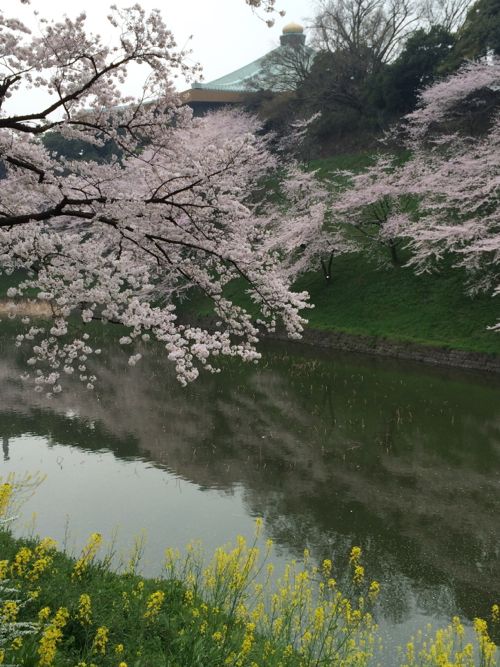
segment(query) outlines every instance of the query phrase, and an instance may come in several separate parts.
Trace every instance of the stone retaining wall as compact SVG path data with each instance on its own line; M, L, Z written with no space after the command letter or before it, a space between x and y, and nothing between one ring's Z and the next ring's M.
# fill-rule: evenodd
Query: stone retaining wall
M411 360L428 364L478 370L494 373L500 373L500 357L483 353L469 352L460 350L421 345L416 343L391 341L383 338L343 333L341 332L307 329L304 333L300 343L319 347L366 354ZM281 340L288 340L285 333L276 333L271 337Z

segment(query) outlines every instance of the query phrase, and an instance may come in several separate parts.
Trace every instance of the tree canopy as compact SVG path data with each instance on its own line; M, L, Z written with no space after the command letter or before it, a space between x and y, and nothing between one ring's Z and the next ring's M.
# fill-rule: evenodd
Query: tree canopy
M16 19L0 13L0 158L5 168L0 205L0 267L7 272L23 270L24 279L8 293L12 299L33 293L50 306L54 319L47 324L25 320L26 331L18 336L18 344L32 345L29 374L39 391L60 392L64 376L74 374L91 389L96 380L88 371L88 359L99 352L90 332L72 328L76 318L81 325L95 320L118 323L128 328L119 343L130 348L130 364L137 363L140 353L132 349L134 341L160 340L182 383L195 379L201 367L215 371L215 362L220 355L238 356L250 362L259 358L256 346L261 329L274 329L280 321L291 336L299 336L304 323L300 310L307 306L307 295L290 290L290 270L282 270L279 252L266 241L271 230L283 225L320 224L322 218L321 189L312 175L301 176L293 162L279 164L255 119L241 112L225 112L195 119L189 108L182 105L170 82L175 71L188 72L185 58L157 10L148 15L138 5L126 10L113 9L109 19L118 39L109 45L87 31L85 16L53 22L41 21L41 35L34 36ZM179 320L175 305L193 288L211 299L217 324L210 330ZM120 153L103 163L51 151L50 135L103 149L111 142ZM133 62L144 68L145 84L136 99L122 97L120 89ZM225 286L236 278L244 282L259 317L226 298ZM287 180L288 203L264 201L258 194L266 179ZM12 100L35 87L46 96L27 113L10 112ZM313 217L304 202L316 201ZM256 8L265 3L248 2Z

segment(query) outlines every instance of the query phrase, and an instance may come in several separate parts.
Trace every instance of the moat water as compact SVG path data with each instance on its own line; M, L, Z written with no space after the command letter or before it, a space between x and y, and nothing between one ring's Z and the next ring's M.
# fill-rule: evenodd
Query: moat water
M125 352L108 350L97 392L74 386L54 399L42 398L21 383L10 338L1 339L0 382L0 435L3 445L2 474L40 471L47 479L25 503L14 530L20 534L32 531L58 539L68 550L77 552L91 532L100 531L123 554L142 532L147 539L142 568L147 576L161 573L165 546L182 547L192 539L202 539L208 551L240 534L252 538L256 516L264 517L264 539L274 539L273 558L279 566L309 549L314 559L332 558L342 568L352 544L362 546L367 576L380 581L382 592L376 615L390 646L405 643L418 626L446 624L455 613L467 621L488 613L492 603L500 601L500 412L499 378L382 359L320 352L296 345L266 344L260 365L227 364L220 375L203 374L197 382L184 389L176 382L170 365L161 354L149 353L137 367L129 368Z

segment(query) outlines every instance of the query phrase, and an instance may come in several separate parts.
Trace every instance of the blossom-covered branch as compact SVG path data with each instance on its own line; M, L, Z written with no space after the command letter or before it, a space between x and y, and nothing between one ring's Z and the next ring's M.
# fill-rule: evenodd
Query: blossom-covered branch
M6 272L23 271L19 284L8 291L11 299L25 298L33 291L52 308L53 320L48 324L26 321L26 331L18 335L18 346L28 342L33 349L26 378L33 378L38 390L59 393L64 375L75 375L91 389L96 379L88 370L88 359L99 351L89 332L72 333L75 319L84 324L96 320L120 323L129 329L119 342L125 346L154 339L160 341L175 364L180 382L194 380L201 366L215 372L214 359L224 354L254 361L259 355L255 347L261 328L273 329L280 320L291 336L299 336L305 321L299 313L307 304L307 295L290 290L290 272L283 264L284 254L268 243L271 230L311 224L308 209L290 211L258 194L272 175L286 183L288 173L297 174L296 164L278 165L257 120L239 111L225 111L194 119L190 109L182 106L170 82L175 71L187 71L184 58L157 11L147 16L138 5L122 11L114 10L109 18L118 35L117 45L110 47L86 32L84 15L56 23L42 21L42 35L33 37L25 26L0 14L0 158L6 175L0 182L0 267ZM104 164L51 154L41 139L49 131L98 146L111 141L117 153ZM212 331L179 320L176 311L178 302L194 288L211 299L218 324ZM40 88L50 100L29 113L12 113L10 102L23 92L23 86ZM257 319L225 296L225 285L236 279L242 279L260 314ZM137 100L121 96L120 87L132 62L145 70L146 82ZM291 201L304 191L304 183L295 177L287 183ZM306 184L312 198L321 188L313 178ZM131 349L130 364L136 363L141 355Z

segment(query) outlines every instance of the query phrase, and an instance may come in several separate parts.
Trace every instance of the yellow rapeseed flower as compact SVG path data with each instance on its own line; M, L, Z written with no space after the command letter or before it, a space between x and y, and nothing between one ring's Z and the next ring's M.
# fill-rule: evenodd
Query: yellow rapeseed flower
M144 618L150 621L154 621L158 616L161 610L164 600L165 596L164 592L158 590L150 595L147 602Z
M22 637L17 637L12 641L11 646L12 650L18 650L22 647L23 643L23 641Z
M69 616L69 611L65 608L60 608L56 613L52 622L46 628L43 633L39 642L38 651L39 658L38 667L49 667L53 664L55 657L58 643L61 641L63 634L62 630L66 623Z
M495 623L500 623L500 607L498 604L494 604L491 609L491 613L492 621Z
M73 569L72 576L73 579L80 579L93 561L102 543L102 535L99 533L92 533L86 545L82 550L80 558L76 562Z
M476 632L480 635L487 635L487 622L483 619L479 618L475 618L473 622L473 625Z
M464 628L458 616L454 616L452 619L452 625L453 629L458 637L462 638L464 635Z
M2 580L6 578L9 564L9 560L0 560L0 580Z
M46 537L41 539L35 549L34 553L36 557L40 557L44 555L48 552L54 551L57 547L57 541L50 537Z
M9 622L13 622L16 620L19 610L18 606L16 601L12 600L6 600L2 606L0 613L2 620L7 623Z
M301 640L303 645L305 646L311 642L313 638L313 636L311 632L310 631L306 631L303 635Z
M352 564L356 564L359 560L361 556L362 552L360 547L358 546L353 546L350 553L350 559L349 559Z
M359 584L363 583L364 577L364 567L360 565L355 565L354 569L353 578L354 583Z
M50 607L46 606L39 611L38 616L39 621L42 623L46 621L49 618L51 611Z
M380 586L379 582L375 581L372 581L370 585L368 594L369 598L372 602L374 602L378 596L380 591Z
M92 616L91 599L89 594L84 593L79 596L79 603L77 613L77 619L84 625L90 625L92 621Z
M129 595L127 591L122 591L122 603L124 611L128 611L130 608L130 600Z
M34 582L38 580L41 574L47 570L52 563L53 559L51 555L45 554L37 559L32 565L30 569L26 574L26 578L31 581Z
M325 610L321 605L315 609L314 614L314 628L316 632L320 632L324 626L325 620Z
M5 483L0 486L0 518L4 517L7 513L8 509L12 496L13 488L10 483Z
M27 547L22 547L17 553L11 566L11 570L12 574L22 577L26 572L27 567L31 559L33 554L32 550Z
M333 565L331 560L329 559L324 559L322 565L322 570L323 574L326 578L330 577Z
M93 641L92 649L94 653L106 654L106 647L108 642L108 638L109 630L106 626L101 626L97 628L96 634Z

